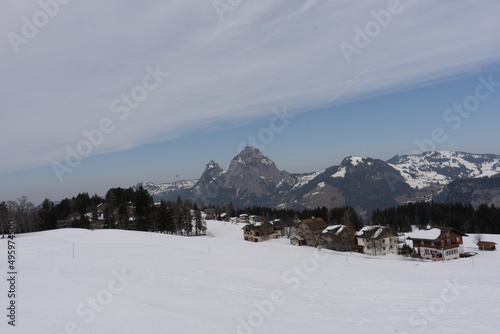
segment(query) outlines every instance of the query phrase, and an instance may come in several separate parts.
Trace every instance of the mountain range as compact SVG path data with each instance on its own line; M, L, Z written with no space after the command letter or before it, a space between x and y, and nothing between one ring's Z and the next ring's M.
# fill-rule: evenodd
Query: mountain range
M278 169L274 162L255 148L247 147L229 162L228 170L223 170L216 162L210 161L199 179L160 184L148 182L136 184L136 188L142 186L150 192L155 200L176 200L178 196L184 199L191 199L206 204L225 205L231 201L234 207L259 206L302 209L323 206L329 207L352 206L361 214L368 214L375 209L383 209L412 201L427 200L470 203L477 206L483 203L500 205L500 155L444 151L433 151L412 155L397 155L386 161L367 157L351 156L345 158L340 165L332 166L317 172L297 174Z

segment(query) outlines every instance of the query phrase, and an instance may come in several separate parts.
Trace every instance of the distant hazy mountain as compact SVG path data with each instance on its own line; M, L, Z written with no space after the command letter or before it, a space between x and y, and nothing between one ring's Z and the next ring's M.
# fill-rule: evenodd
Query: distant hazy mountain
M500 207L500 175L495 175L497 176L472 179L458 179L451 182L443 192L442 201L452 203L456 202L467 203L471 203L476 208L482 204L495 205L496 207Z
M500 156L489 154L474 154L448 151L428 152L416 155L398 155L385 162L378 159L353 156L345 158L339 166L333 166L319 172L300 174L291 174L286 171L280 171L272 160L262 154L258 149L247 147L231 160L227 172L212 160L207 165L199 180L181 181L163 184L141 183L137 185L145 188L157 199L174 200L179 196L208 204L224 205L231 201L235 207L258 205L285 208L310 208L321 206L331 207L348 205L356 208L359 213L369 212L376 208L382 209L410 201L436 199L448 200L474 198L474 201L484 201L491 204L497 201L496 183L476 180L486 180L500 173ZM465 196L481 183L481 195ZM454 180L468 180L472 182L455 184Z

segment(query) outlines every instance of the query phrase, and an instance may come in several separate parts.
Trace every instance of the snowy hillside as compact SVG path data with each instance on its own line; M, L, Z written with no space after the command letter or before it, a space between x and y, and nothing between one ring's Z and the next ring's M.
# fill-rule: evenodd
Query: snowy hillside
M199 180L185 180L181 181L178 181L170 183L165 183L157 184L150 182L145 182L137 184L134 188L138 188L141 186L148 190L151 195L160 198L169 194L191 189L197 182Z
M443 186L448 184L455 179L490 177L500 173L500 157L495 155L487 154L474 154L461 152L439 151L435 151L414 155L395 156L386 162L399 171L407 183L412 187L418 189L424 188L433 185Z
M481 252L472 259L462 259L441 263L405 260L395 256L375 257L316 250L312 248L290 246L286 240L253 243L242 240L241 226L209 220L207 237L183 237L149 233L115 230L96 231L68 229L20 235L16 238L18 255L18 317L15 329L9 326L5 317L0 323L0 333L107 333L215 333L419 333L423 332L446 333L497 333L500 326L500 252ZM7 281L2 278L0 285L4 314L7 303ZM0 268L6 274L7 242L4 238L0 243L0 252L5 257ZM466 250L473 249L471 238L466 238ZM483 239L500 242L500 236L488 236Z

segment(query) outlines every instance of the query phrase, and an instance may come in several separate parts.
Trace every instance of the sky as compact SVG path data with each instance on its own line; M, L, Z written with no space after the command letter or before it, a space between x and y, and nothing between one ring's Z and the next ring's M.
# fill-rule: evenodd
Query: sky
M111 187L129 187L145 180L158 183L199 178L209 160L215 160L223 169L247 145L255 146L275 162L278 168L292 172L313 172L338 164L347 156L359 155L386 160L397 154L413 154L428 150L448 150L500 154L500 40L499 1L385 1L308 1L274 0L257 2L243 0L115 1L26 0L2 2L0 16L0 96L3 116L0 123L0 201L13 200L23 195L38 205L45 197L55 201L84 192L103 194Z

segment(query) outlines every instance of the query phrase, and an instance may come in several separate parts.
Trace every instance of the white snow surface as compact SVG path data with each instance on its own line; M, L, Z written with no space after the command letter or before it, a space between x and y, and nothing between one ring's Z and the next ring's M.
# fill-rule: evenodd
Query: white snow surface
M348 159L350 159L352 165L355 166L362 162L364 158L362 157L356 156L352 156Z
M500 252L481 252L472 258L441 262L409 260L393 255L374 257L361 254L338 252L293 246L285 239L256 243L243 240L242 224L208 221L208 235L203 237L184 237L135 231L66 229L18 235L16 239L17 263L17 314L16 327L7 325L7 239L0 239L1 269L5 278L0 280L1 303L3 312L0 328L1 334L66 333L121 333L193 333L287 333L497 333L500 326ZM472 237L465 239L465 251L477 250ZM115 277L123 273L130 276L122 286ZM500 243L500 235L484 235L484 239ZM99 311L93 311L88 300L97 302Z
M324 172L324 170L320 171L303 175L297 177L297 181L295 185L293 186L292 190L295 189L299 188L303 186L309 182L316 177Z
M340 168L337 172L332 175L331 176L331 177L336 178L340 178L345 177L345 176L347 169L346 167L341 167L343 168Z

